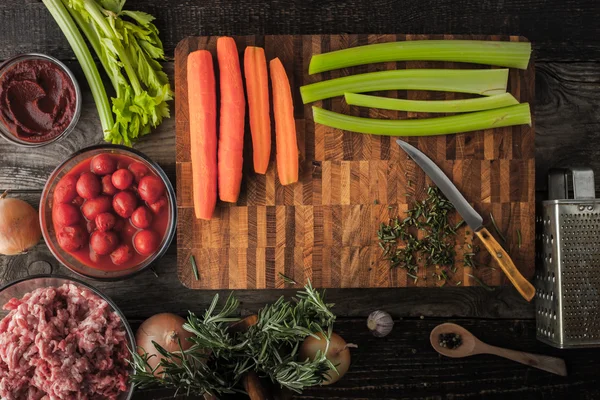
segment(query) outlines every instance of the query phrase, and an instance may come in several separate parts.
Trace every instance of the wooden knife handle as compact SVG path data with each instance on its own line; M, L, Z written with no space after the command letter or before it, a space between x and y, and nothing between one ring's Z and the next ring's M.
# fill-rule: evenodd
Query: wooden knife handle
M512 260L508 254L485 227L475 232L488 251L497 262L498 264L518 291L527 301L531 301L535 294L535 289L531 283L523 277L521 273L517 269Z

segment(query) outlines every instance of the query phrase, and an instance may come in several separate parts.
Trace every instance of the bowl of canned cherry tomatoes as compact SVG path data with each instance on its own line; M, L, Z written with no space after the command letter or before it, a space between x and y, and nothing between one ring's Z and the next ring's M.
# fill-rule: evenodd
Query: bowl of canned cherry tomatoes
M80 150L72 155L55 169L48 179L41 197L40 210L40 221L44 238L53 255L64 265L74 272L89 278L105 280L116 280L131 276L143 270L165 254L175 234L177 215L175 192L166 174L157 164L140 152L123 146L111 145L99 145Z

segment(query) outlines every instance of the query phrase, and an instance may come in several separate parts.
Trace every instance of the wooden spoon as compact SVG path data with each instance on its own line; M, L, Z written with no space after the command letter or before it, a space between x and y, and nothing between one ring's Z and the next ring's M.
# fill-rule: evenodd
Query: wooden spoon
M430 340L432 347L439 353L445 356L453 358L460 358L478 354L491 354L499 356L533 367L562 376L567 376L566 366L564 360L558 358L547 356L534 354L501 348L484 343L467 330L459 325L451 323L445 323L437 326L431 331ZM463 343L458 347L453 350L439 345L439 334L448 334L451 333L460 334Z

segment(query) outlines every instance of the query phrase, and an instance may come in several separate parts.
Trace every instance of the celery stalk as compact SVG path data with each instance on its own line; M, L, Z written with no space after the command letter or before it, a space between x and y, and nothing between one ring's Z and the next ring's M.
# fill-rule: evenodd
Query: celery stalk
M392 98L350 93L344 93L346 104L365 107L391 110L415 112L444 113L472 112L505 107L520 103L509 93L507 93L485 97L467 99L434 101L424 100L412 100Z
M398 120L390 120L363 118L341 114L313 106L313 117L315 122L334 128L368 134L392 136L429 136L450 134L473 131L509 126L527 124L531 124L530 108L528 103L520 104L496 109L444 117L424 119Z
M410 69L408 70L394 70L369 73L348 76L319 82L303 86L300 89L303 102L307 103L332 97L341 96L346 92L358 93L385 90L423 90L459 92L483 95L492 95L505 93L508 79L508 69L453 70L421 69Z
M381 62L398 61L440 61L473 63L527 69L531 53L531 44L527 42L512 42L461 40L418 40L416 41L403 41L374 44L344 49L322 54L313 55L309 65L309 74L354 66Z
M62 31L74 52L76 57L80 64L90 87L99 115L102 128L104 132L111 130L114 124L114 120L106 91L100 76L99 72L85 41L67 10L60 0L42 0Z

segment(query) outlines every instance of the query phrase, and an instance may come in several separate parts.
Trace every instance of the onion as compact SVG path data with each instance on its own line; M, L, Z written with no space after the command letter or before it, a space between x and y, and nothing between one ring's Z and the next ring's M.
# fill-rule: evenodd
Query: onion
M150 367L154 369L163 358L153 345L152 341L157 343L169 352L176 352L180 351L179 342L184 351L188 349L192 346L192 342L186 340L194 335L184 330L183 325L186 321L178 315L167 313L161 313L153 316L143 322L136 334L136 340L139 354L156 355L148 360ZM159 376L162 372L162 368L157 368L154 375Z
M6 198L8 191L0 196L0 254L7 255L13 255L25 252L38 243L41 237L41 231L39 222L38 213L33 207L24 201L13 198Z
M335 333L331 334L329 347L325 356L335 366L337 370L331 369L327 372L327 378L322 385L328 385L336 382L344 376L348 370L350 365L351 359L349 348L356 348L356 344L347 343L342 337ZM318 351L323 353L327 346L327 341L325 337L322 333L317 333L318 339L312 336L308 336L301 345L299 352L299 360L302 361L308 359L314 360Z

